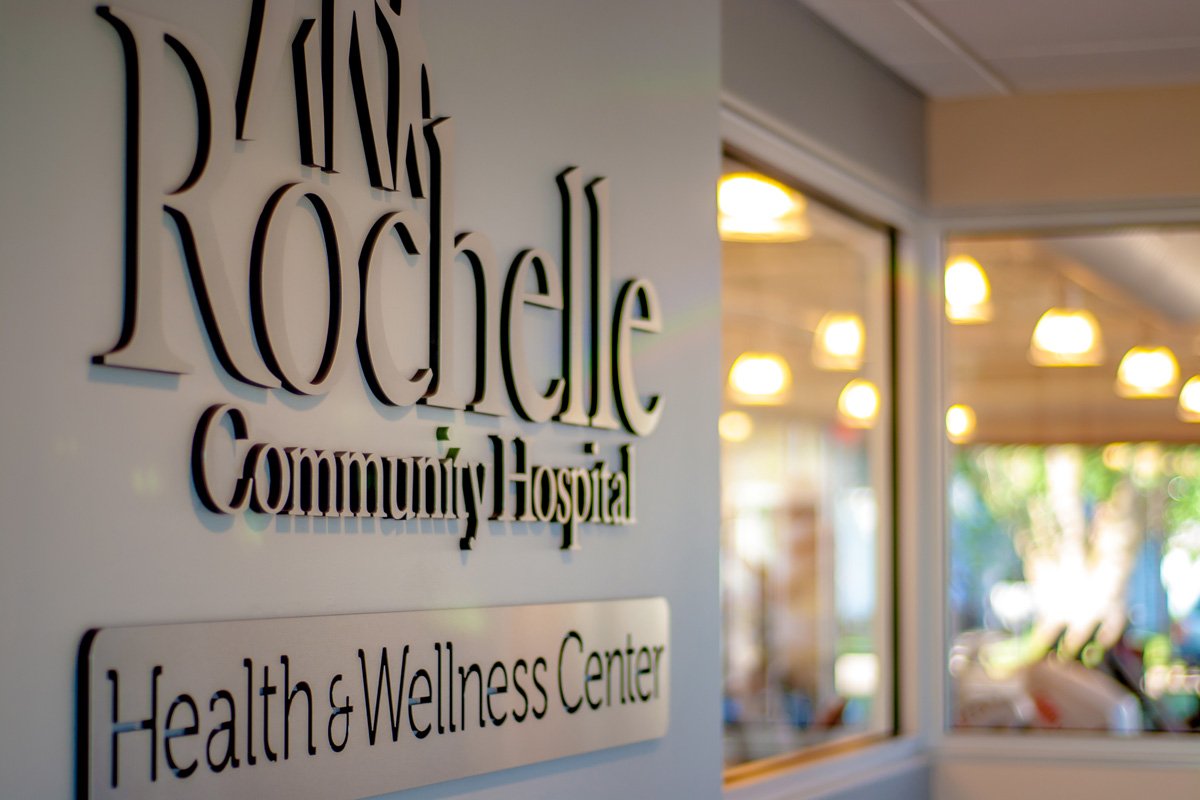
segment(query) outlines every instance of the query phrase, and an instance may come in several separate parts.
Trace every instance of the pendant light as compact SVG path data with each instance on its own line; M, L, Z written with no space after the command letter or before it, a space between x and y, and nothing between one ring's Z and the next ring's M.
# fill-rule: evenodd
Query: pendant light
M945 310L947 319L953 324L975 324L992 320L992 311L990 283L984 270L974 258L961 254L949 260L946 265L944 276Z
M857 313L846 311L830 311L823 315L816 328L813 345L813 362L819 369L834 371L856 371L862 367L865 347L865 329L862 319Z
M1053 367L1074 367L1095 366L1104 362L1104 352L1099 324L1093 314L1082 307L1079 287L1060 276L1060 303L1043 313L1034 328L1028 353L1029 361L1036 366Z
M754 428L752 419L745 411L731 410L720 414L718 421L718 428L721 439L733 443L739 443L748 440L753 433Z
M1179 394L1177 410L1177 417L1182 421L1192 423L1200 422L1200 374L1191 377L1184 385Z
M945 416L945 422L948 439L955 444L963 444L971 440L975 430L977 418L974 410L971 406L963 404L954 404L948 409Z
M791 372L785 359L776 353L764 352L744 352L734 361L729 374L729 383L734 392L742 402L753 404L777 404L782 402L784 394L791 384Z
M837 404L838 420L848 428L865 429L873 427L877 420L881 404L879 390L872 382L864 379L853 379L846 384L839 396Z
M1095 366L1103 363L1104 355L1100 328L1095 316L1083 308L1052 307L1043 314L1034 328L1028 355L1030 362L1037 366L1054 367L1072 367Z
M722 240L736 242L796 242L806 240L811 234L811 227L804 215L806 204L804 198L796 191L778 182L755 173L738 172L724 175L718 183L718 229Z
M1118 368L1116 387L1118 395L1128 398L1163 398L1173 396L1178 388L1179 372L1177 360L1169 347L1161 346L1136 346L1129 349L1122 359Z

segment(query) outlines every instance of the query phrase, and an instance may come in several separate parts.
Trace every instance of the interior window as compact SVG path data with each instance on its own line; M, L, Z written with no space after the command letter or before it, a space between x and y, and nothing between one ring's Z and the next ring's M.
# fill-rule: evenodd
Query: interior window
M1200 427L1200 228L1147 227L1049 235L957 236L948 240L945 278L949 461L948 493L951 722L958 727L1064 729L1129 732L1200 732Z
M776 181L732 159L726 159L718 198L723 259L722 324L725 391L720 423L722 483L721 574L723 617L725 761L729 767L785 755L813 745L857 735L888 733L893 728L892 568L892 231L837 209L784 182Z

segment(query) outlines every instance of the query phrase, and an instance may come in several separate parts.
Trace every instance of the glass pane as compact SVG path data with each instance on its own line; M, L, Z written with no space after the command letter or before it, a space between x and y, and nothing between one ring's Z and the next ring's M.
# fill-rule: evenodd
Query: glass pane
M951 724L962 727L1193 732L1200 730L1200 433L1200 379L1188 382L1200 369L1200 228L1164 227L1034 236L953 237L948 243L946 347L949 401L959 406L946 416L952 451L948 491L950 536Z
M890 353L891 239L887 230L864 224L783 185L754 185L743 166L728 160L720 197L723 250L723 352L726 381L722 421L722 592L723 602L725 755L727 766L765 758L848 735L889 731L892 717L890 619L891 442Z

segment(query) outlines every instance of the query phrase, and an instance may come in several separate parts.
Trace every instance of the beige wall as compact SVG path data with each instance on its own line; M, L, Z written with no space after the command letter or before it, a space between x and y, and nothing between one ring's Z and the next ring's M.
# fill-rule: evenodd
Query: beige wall
M1200 85L1139 90L1020 96L929 102L928 107L929 202L934 209L985 208L1071 203L1120 202L1200 198Z
M1140 797L1177 798L1194 798L1200 790L1200 769L1157 765L1136 766L1129 763L1106 765L1096 760L1037 762L1026 759L970 759L936 764L933 769L932 796L936 800L1008 800L1015 797L1024 800L1060 800L1064 798L1087 798L1091 800L1123 800Z

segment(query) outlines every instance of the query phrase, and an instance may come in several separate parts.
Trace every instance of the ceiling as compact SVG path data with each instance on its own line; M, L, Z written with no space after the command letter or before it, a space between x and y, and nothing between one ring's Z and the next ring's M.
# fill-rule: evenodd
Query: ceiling
M1096 233L1039 237L1007 236L951 238L949 246L953 252L970 254L985 267L992 286L993 320L983 325L946 325L945 342L948 402L971 404L978 416L977 442L1029 442L1196 441L1197 426L1177 420L1175 397L1155 400L1119 398L1114 389L1117 365L1125 351L1136 344L1168 345L1174 351L1184 380L1200 372L1200 320L1185 303L1164 308L1140 291L1134 291L1126 272L1108 271L1108 261L1095 256L1107 253L1121 254L1154 247L1169 252L1191 249L1200 233L1195 227L1179 228L1115 229ZM1100 326L1106 355L1103 364L1094 367L1054 368L1032 366L1027 357L1031 334L1042 312L1055 305L1082 307L1093 313ZM1146 284L1157 282L1152 274Z
M864 377L883 387L887 387L886 290L885 278L888 261L887 239L880 231L862 230L846 236L844 231L831 231L822 219L833 214L811 203L808 216L813 221L814 235L806 241L790 243L749 243L723 242L722 334L723 374L728 375L735 358L746 352L772 352L784 358L792 374L792 387L779 398L786 413L811 421L833 422L840 393L851 378ZM857 313L865 324L866 342L864 362L860 370L845 372L818 368L814 362L814 339L823 314L833 311ZM726 399L734 406L742 403L730 389Z
M1200 0L799 0L929 97L945 99L977 96L1126 88L1200 83Z
M1117 395L1115 381L1122 354L1135 345L1167 345L1175 352L1183 380L1200 373L1200 298L1195 265L1200 262L1200 226L1123 227L1032 236L997 234L949 239L948 253L970 255L986 268L992 291L992 318L984 324L945 326L944 358L946 402L969 404L979 420L974 441L1000 443L1152 441L1195 442L1200 427L1176 419L1176 398L1130 400ZM756 414L832 425L840 393L850 378L863 377L887 387L887 243L883 233L845 218L810 199L807 212L814 234L805 241L785 243L723 242L723 369L727 375L736 357L747 352L771 352L783 357L792 372L792 388ZM1028 357L1031 335L1041 315L1052 306L1086 308L1100 324L1104 353L1101 365L1060 369L1033 365ZM865 362L855 372L837 372L817 367L814 336L824 313L851 310L864 319L867 342ZM731 389L726 396L727 407L747 409Z

